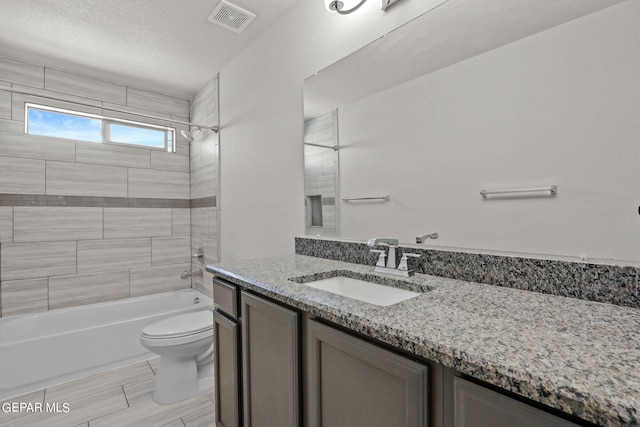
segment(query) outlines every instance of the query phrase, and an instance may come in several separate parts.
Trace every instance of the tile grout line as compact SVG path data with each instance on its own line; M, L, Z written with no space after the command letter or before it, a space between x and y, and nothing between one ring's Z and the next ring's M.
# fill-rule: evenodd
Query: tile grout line
M119 386L121 387L125 400L127 404L127 407L130 408L131 406L127 397L126 392L124 388L124 385Z

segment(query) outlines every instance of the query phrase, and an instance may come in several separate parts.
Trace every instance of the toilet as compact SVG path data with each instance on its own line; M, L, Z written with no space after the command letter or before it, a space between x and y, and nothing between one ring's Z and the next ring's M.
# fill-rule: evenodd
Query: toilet
M213 387L213 312L208 310L200 310L163 319L145 327L140 338L141 344L150 351L160 356L160 367L157 373L153 398L155 402L162 404L174 403L191 397L206 389Z

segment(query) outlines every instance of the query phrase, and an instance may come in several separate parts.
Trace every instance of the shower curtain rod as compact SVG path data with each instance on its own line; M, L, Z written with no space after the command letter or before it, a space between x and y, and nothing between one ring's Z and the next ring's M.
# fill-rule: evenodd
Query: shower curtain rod
M67 100L50 96L40 94L28 91L12 89L13 88L0 88L0 91L4 91L14 93L33 96L53 100L59 101L92 108L99 108L103 110L118 112L153 119L196 127L202 129L209 129L218 134L220 127L218 126L212 126L204 125L163 117L129 111L126 110L94 105L80 102Z

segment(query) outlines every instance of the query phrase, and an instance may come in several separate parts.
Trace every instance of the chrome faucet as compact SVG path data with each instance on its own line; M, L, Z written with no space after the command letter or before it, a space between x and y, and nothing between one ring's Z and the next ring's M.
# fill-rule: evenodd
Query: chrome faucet
M373 247L379 244L386 244L389 248L388 253L386 256L386 262L385 267L390 268L396 268L396 248L398 247L399 241L398 239L386 238L370 238L367 244L369 247Z
M439 237L438 233L429 233L431 234L426 234L421 236L417 236L416 239L416 243L419 244L423 243L428 239L436 239Z
M406 268L406 254L403 254L402 261L400 264L403 268L399 268L396 259L396 250L398 247L399 243L398 239L386 238L370 238L367 244L369 247L373 247L379 244L384 244L388 246L388 253L382 250L371 249L370 252L379 254L378 261L374 269L374 272L396 275L405 277L409 277L413 275L413 271Z

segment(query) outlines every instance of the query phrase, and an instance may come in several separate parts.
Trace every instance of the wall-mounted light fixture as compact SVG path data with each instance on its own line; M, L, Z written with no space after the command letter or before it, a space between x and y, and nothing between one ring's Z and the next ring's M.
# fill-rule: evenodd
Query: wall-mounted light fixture
M324 0L326 8L330 11L345 15L353 12L359 8L363 4L368 0ZM389 6L400 0L381 0L381 9L386 10Z
M346 15L351 13L358 9L358 8L368 0L325 0L325 4L326 8L330 11L334 11L340 14Z

